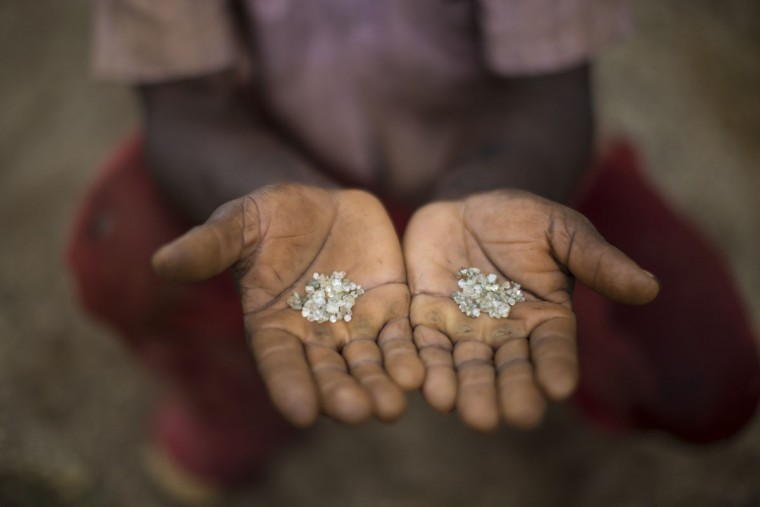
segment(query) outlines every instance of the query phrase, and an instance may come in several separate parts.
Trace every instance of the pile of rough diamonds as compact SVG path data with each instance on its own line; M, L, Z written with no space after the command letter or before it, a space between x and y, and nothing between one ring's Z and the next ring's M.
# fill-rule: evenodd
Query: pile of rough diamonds
M323 323L328 321L334 323L340 320L347 322L351 320L352 314L351 310L357 298L364 293L363 287L346 278L346 273L337 271L328 276L315 272L312 277L306 284L303 298L296 290L287 301L290 307L301 311L302 316L311 322Z
M497 275L493 274L483 275L479 269L474 267L460 269L457 274L460 291L452 292L451 297L465 315L472 317L479 317L482 313L486 313L493 318L504 318L508 317L512 306L519 302L524 302L525 298L518 283L506 281L501 284L496 283Z

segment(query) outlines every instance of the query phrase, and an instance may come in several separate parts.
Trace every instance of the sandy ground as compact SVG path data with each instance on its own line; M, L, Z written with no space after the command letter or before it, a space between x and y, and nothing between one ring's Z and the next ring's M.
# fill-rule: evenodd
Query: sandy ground
M75 205L93 171L117 142L137 125L133 102L125 90L94 84L87 74L88 3L8 0L0 4L0 347L0 506L124 506L157 507L166 505L146 477L141 465L144 419L155 388L108 332L87 320L76 306L62 260L62 251ZM760 420L732 441L708 447L687 446L657 433L619 439L594 432L565 412L556 411L539 430L525 434L506 429L486 437L465 430L455 416L436 416L414 397L407 417L397 424L347 429L323 420L304 443L278 456L264 481L228 499L224 505L341 506L690 506L760 506ZM603 54L597 69L599 106L604 135L625 134L642 146L654 182L680 208L692 216L721 247L760 330L760 220L760 57L760 8L753 0L731 1L644 0L636 4L639 33L628 42Z

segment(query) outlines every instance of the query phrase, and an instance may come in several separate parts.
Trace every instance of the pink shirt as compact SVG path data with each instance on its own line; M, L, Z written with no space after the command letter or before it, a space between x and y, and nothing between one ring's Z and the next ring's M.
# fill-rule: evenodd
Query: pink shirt
M517 76L557 71L588 59L599 49L630 29L630 14L621 0L242 0L243 20L235 20L226 0L96 0L94 68L98 77L134 83L146 83L201 75L241 65L249 65L273 113L312 151L336 167L345 169L360 179L369 179L377 169L379 152L392 159L429 145L432 160L439 144L446 144L446 132L421 127L420 119L408 112L422 102L455 100L459 85L484 79L490 74ZM418 155L414 167L424 180L434 168L425 168ZM246 25L246 36L240 35L239 25Z

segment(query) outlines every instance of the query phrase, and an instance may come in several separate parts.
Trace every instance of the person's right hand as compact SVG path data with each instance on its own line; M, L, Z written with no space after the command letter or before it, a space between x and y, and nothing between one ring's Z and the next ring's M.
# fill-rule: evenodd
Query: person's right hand
M403 389L418 389L423 381L424 370L413 343L408 319L409 294L400 244L392 224L380 202L368 193L356 190L329 190L292 184L267 187L219 207L207 222L160 249L153 259L155 270L165 278L181 281L203 280L232 267L238 281L247 332L259 370L278 409L296 426L307 426L314 422L320 411L342 422L356 425L374 415L382 420L393 420L403 413L406 404ZM320 324L307 321L300 312L289 307L286 301L294 290L303 293L305 284L316 271L328 275L335 271L345 271L350 279L363 287L366 292L356 300L352 321Z

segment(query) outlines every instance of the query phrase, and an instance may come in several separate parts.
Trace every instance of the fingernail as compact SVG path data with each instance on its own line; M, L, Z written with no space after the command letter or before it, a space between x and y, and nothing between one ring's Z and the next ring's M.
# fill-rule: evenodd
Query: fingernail
M657 279L657 277L653 274L650 272L646 270L643 271L650 277L654 279Z

